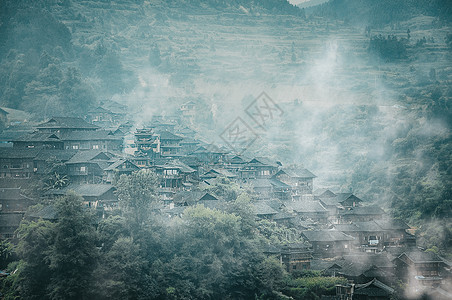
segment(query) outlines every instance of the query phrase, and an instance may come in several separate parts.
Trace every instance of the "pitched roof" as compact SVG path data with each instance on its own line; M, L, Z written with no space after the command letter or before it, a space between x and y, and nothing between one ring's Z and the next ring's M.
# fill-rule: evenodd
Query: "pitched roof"
M302 234L308 241L313 242L324 242L345 241L350 241L354 240L354 238L342 232L335 230L314 230L310 231L302 231Z
M134 164L134 163L127 159L120 159L118 160L103 170L107 171L111 171L116 169L125 163L127 163L131 164L131 167L125 168L127 169L121 168L122 171L128 171L139 170L140 168Z
M355 222L355 224L359 229L359 231L366 232L376 232L383 231L383 229L374 221L369 221L365 222Z
M246 164L249 165L266 166L278 167L278 163L276 161L272 161L272 160L266 157L255 157Z
M299 200L301 201L296 201L289 204L288 207L295 211L299 213L316 213L314 212L326 213L327 211L323 205L318 201L303 201Z
M38 132L34 132L32 133L28 133L20 136L11 140L13 142L62 142L60 135L54 133Z
M33 213L28 214L28 217L33 218L48 220L54 220L58 219L58 213L56 207L52 205L49 205L42 208L42 209L36 212L31 212Z
M339 203L341 203L351 198L352 198L354 202L362 202L362 200L353 194L351 193L337 193L337 198L336 198Z
M276 174L284 173L290 177L297 178L315 178L316 176L308 170L304 168L283 168Z
M325 198L338 196L330 190L325 188L320 188L322 189L318 189L313 192L314 195L320 197Z
M73 131L65 133L60 135L62 140L69 141L76 141L81 140L85 141L96 140L116 140L118 141L123 139L120 135L116 135L112 132L107 130L97 130L95 131Z
M217 201L218 199L218 198L209 193L206 192L199 200L200 201L207 201L212 200Z
M432 252L423 252L419 250L412 250L414 251L406 252L402 253L399 257L399 258L404 255L406 255L409 259L415 263L424 263L439 262L443 262L443 261L439 256Z
M278 212L265 203L259 201L252 204L253 205L254 213L259 216L260 215L276 215Z
M289 189L292 187L276 179L270 178L257 178L255 179L248 179L247 182L249 184L254 188L271 188L269 187L278 188L282 188Z
M385 214L384 210L377 206L373 205L370 206L354 207L348 210L341 212L342 215L381 215Z
M161 131L160 133L159 131L160 139L161 140L183 140L183 137L176 135L168 131Z
M209 174L216 175L225 176L223 177L232 178L236 177L238 176L234 174L225 169L210 169L210 170L203 174L201 177L210 177ZM216 177L215 175L214 177Z
M83 197L98 197L110 191L115 189L113 185L107 184L82 184L78 185L73 184L61 189L54 189L50 190L45 194L52 195L66 195L69 191L73 191L77 194Z
M39 152L35 158L35 160L44 161L50 160L53 159L64 162L69 160L79 151L77 150L64 150L48 149L44 149Z
M395 290L374 278L374 279L367 283L363 284L356 284L355 287L354 294L357 295L365 295L373 297L383 297L388 296L394 293Z
M186 173L192 173L197 171L179 160L170 160L172 161L168 161L161 165L156 165L157 168L168 169L179 169L181 172Z
M78 151L68 162L67 160L67 164L73 164L90 162L103 161L107 161L111 160L114 156L112 153L99 150L84 150L82 151Z
M391 219L387 219L377 220L375 221L380 227L386 230L403 230L410 229L410 226L409 226L403 221L399 219L395 219L389 218Z
M5 159L24 159L26 158L31 159L35 158L38 154L40 150L38 149L26 149L6 148L0 148L0 158Z
M98 129L99 127L95 125L88 123L84 120L82 118L72 117L54 117L49 120L36 126L36 128L40 129L44 129L48 128L53 129L92 129L90 130Z

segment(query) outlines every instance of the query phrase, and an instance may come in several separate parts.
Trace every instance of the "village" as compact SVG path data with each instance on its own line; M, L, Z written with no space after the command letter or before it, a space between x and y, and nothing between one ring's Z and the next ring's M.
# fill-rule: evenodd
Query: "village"
M393 283L400 280L416 291L427 290L434 299L448 299L448 293L441 287L452 279L451 264L433 252L425 252L416 245L415 230L401 220L391 218L389 213L349 191L341 192L315 186L316 175L301 166L286 165L268 158L234 154L230 149L203 142L196 131L187 126L196 109L194 102L187 102L172 116L154 116L148 124L136 128L126 114L126 107L112 101L88 112L85 118L65 117L53 117L33 126L11 121L8 111L0 110L1 118L9 125L0 135L0 237L14 242L17 238L17 229L23 219L55 221L58 217L50 203L38 211L27 212L28 208L43 199L49 202L72 191L84 198L84 205L95 210L99 219L105 218L120 206L115 190L115 183L122 174L129 175L142 169L149 169L157 174L160 182L158 190L159 206L155 209L168 219L181 216L186 208L195 205L203 205L208 208L222 210L223 204L234 199L225 199L209 192L206 188L219 182L236 184L253 194L252 205L256 219L264 219L295 230L301 242L269 245L264 254L277 257L289 272L317 270L326 276L341 276L348 279L349 284L336 286L336 299L389 299L394 294ZM34 179L47 176L51 178L48 185L37 196L26 191L33 189Z

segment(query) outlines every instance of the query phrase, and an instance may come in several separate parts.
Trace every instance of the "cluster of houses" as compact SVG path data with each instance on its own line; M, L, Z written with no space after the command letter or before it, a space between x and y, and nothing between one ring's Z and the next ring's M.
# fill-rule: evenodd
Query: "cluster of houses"
M390 218L382 208L367 203L352 193L340 193L325 189L314 189L315 174L300 166L285 166L281 162L265 157L247 157L198 139L197 132L185 125L193 116L193 102L181 106L180 116L171 117L154 117L151 122L142 128L134 128L125 118L121 108L111 109L100 107L89 112L85 119L70 117L54 117L17 134L7 129L0 137L0 238L14 239L16 230L28 207L36 202L29 191L38 179L46 183L38 197L50 200L72 191L83 197L85 205L95 209L101 219L119 207L114 184L120 175L144 169L151 169L158 175L160 184L158 190L161 213L169 218L181 215L186 207L199 204L220 210L229 199L213 194L209 188L219 183L235 183L251 192L253 200L252 205L256 219L265 219L296 229L305 242L282 245L269 245L266 254L278 257L290 273L310 269L322 271L326 276L343 276L350 280L349 284L336 287L339 299L388 299L395 292L391 286L395 278L403 280L419 290L427 287L436 293L450 293L442 289L443 283L450 280L450 264L432 252L423 252L416 248L416 241L410 227L402 221ZM55 211L50 204L41 211L30 213L28 217L56 220ZM377 289L379 297L367 295Z

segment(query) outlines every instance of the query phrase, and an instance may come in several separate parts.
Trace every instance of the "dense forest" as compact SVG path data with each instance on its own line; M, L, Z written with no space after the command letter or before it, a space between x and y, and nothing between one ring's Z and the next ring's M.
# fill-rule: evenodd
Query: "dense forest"
M349 1L335 0L302 11L287 1L204 0L141 1L3 0L0 5L0 106L25 111L31 114L30 125L57 116L80 116L109 98L127 106L135 127L143 126L154 115L168 115L188 100L193 100L199 108L192 125L208 143L220 143L219 133L264 90L278 101L285 114L266 131L258 131L259 139L248 149L248 153L271 157L289 164L302 164L318 175L316 187L332 187L341 192L352 191L370 203L378 203L397 219L401 219L417 230L418 245L449 259L452 255L452 25L452 4L446 0ZM213 193L225 195L224 188L231 194L222 212L198 206L187 210L182 217L168 221L152 209L156 201L154 174L144 172L119 179L116 185L123 210L95 224L96 219L88 209L82 209L78 195L68 195L55 204L59 217L58 222L24 221L19 230L20 240L15 246L3 241L0 246L1 268L15 273L1 282L4 299L289 299L319 299L320 295L334 295L334 286L343 279L326 277L316 272L287 273L279 262L262 254L263 249L271 242L299 242L287 239L289 228L276 228L269 222L255 220L250 211L251 194L232 185L213 187ZM148 186L138 183L145 176ZM40 203L33 211L49 203ZM132 188L139 185L143 192ZM2 129L12 124L0 124Z

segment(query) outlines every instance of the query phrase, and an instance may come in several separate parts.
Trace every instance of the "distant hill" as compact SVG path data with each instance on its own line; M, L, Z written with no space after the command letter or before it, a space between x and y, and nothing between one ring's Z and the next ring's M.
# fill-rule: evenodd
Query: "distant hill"
M380 25L384 25L393 22L403 21L416 15L438 16L441 21L452 22L452 1L448 0L434 0L430 1L420 0L381 0L377 1L371 0L330 0L330 1L313 8L313 15L336 19L340 19L359 24Z

